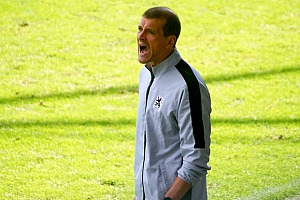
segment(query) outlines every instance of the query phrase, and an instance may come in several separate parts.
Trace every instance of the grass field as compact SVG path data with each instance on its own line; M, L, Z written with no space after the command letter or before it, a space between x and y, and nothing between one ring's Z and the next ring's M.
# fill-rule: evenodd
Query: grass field
M212 0L146 1L88 0L84 1L16 0L1 0L0 5L0 199L132 199L134 192L133 164L136 110L138 99L137 88L139 71L142 66L137 61L136 39L137 25L144 10L152 6L161 5L167 6L176 11L182 21L182 31L177 47L183 58L200 71L210 90L212 101L212 139L210 164L213 168L208 174L208 187L209 199L215 200L234 199L258 199L277 200L300 195L300 9L300 0L277 0L223 1Z

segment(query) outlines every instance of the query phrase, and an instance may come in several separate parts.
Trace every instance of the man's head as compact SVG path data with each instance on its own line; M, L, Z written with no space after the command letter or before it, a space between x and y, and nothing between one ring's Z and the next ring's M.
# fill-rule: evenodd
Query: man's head
M165 38L166 37L170 35L174 35L176 36L176 40L179 38L181 27L180 21L177 15L170 9L166 7L155 7L148 9L142 16L149 19L158 18L167 20L163 28L164 34Z
M154 66L158 64L168 57L173 51L175 47L178 38L180 34L181 27L179 19L177 15L173 11L168 8L164 7L155 7L147 10L143 15L138 27L137 39L138 45L138 58L139 62L144 63L148 63Z

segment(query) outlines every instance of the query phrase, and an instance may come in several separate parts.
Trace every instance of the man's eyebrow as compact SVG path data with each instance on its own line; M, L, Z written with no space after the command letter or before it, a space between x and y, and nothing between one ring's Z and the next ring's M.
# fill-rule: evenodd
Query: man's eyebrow
M156 32L155 29L154 29L150 27L145 27L145 30L153 32ZM143 27L142 25L138 25L139 30L140 28L144 28Z
M156 30L150 27L148 27L145 28L147 31L156 32Z
M148 28L148 32L149 31L153 33L157 33L155 32L157 31L151 28Z

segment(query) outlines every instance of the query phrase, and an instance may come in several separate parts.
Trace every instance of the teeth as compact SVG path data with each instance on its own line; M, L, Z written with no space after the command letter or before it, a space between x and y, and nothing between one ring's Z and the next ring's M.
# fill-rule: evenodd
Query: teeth
M146 46L142 45L140 45L140 51L142 52L146 50Z

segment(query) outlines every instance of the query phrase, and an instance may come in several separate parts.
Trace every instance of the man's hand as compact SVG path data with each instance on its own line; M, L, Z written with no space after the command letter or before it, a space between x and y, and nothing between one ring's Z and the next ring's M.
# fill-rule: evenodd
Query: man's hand
M174 184L172 186L165 196L171 198L173 200L180 200L186 193L189 189L190 189L191 185L180 178L178 176L175 180Z

